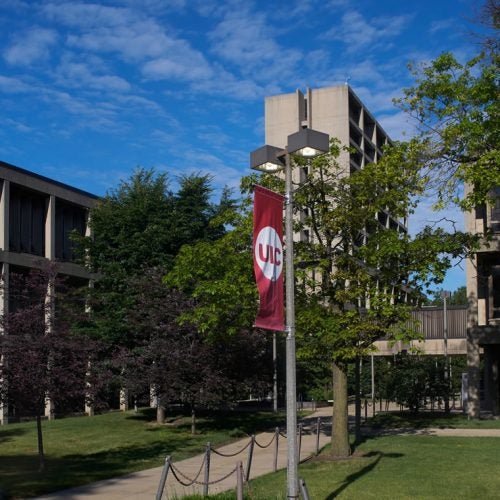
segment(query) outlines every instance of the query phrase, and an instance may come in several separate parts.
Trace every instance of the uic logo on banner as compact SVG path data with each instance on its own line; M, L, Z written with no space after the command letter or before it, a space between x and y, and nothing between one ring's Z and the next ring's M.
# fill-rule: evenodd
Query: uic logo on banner
M271 281L276 281L282 273L283 263L283 248L278 234L274 228L270 226L266 226L260 230L257 236L254 251L256 261L264 276Z

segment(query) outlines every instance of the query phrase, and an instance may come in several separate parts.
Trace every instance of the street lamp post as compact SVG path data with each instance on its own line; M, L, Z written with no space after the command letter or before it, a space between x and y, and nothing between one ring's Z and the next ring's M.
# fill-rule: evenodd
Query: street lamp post
M448 413L449 411L449 392L450 384L449 369L448 346L448 336L447 313L447 299L451 297L451 292L444 290L442 290L440 295L443 300L443 325L444 345L445 367L445 383L446 387L445 408L445 412Z
M285 248L286 284L285 288L286 304L286 407L287 433L287 499L297 499L299 494L297 431L296 384L295 324L294 278L293 227L293 194L291 154L297 154L307 157L312 157L328 151L329 147L329 135L310 129L303 129L287 137L287 145L284 150L271 146L264 146L251 153L251 168L268 173L285 170Z

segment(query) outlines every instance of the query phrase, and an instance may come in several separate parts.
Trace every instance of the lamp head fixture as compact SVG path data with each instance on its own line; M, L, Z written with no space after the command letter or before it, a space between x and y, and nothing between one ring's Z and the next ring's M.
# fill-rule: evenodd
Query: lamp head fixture
M273 146L266 145L250 153L250 165L252 169L268 173L277 172L284 169L283 155L284 151L280 148Z
M288 145L287 149L289 153L297 154L306 157L313 157L329 151L329 138L328 134L311 129L306 128L288 136Z
M288 144L285 150L274 146L266 145L250 153L250 165L252 169L264 172L271 173L277 172L284 169L285 163L285 157L286 153L299 155L310 158L329 151L329 135L324 133L310 129L303 129L288 136Z

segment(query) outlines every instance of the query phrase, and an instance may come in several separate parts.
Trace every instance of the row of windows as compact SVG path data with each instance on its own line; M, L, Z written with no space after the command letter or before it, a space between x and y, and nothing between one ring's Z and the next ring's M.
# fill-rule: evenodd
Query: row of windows
M27 253L40 256L45 256L46 233L45 228L49 197L36 192L14 186L11 186L10 195L9 218L9 251ZM79 234L84 235L86 226L86 209L57 199L55 210L55 257L59 260L67 261L74 260L74 254L73 243L70 236L75 229Z

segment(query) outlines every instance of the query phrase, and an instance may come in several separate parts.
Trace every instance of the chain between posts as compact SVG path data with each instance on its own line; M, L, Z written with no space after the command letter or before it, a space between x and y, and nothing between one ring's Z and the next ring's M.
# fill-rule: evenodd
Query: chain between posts
M251 439L243 448L236 452L231 454L225 454L212 448L211 447L211 451L217 455L222 456L220 457L230 458L234 457L246 450L250 445L251 443Z
M238 481L242 480L248 482L252 463L254 444L263 449L268 448L275 441L275 446L273 470L277 471L277 463L279 440L280 435L286 439L287 435L280 431L279 427L276 427L274 434L270 441L264 445L257 442L254 435L252 435L249 442L241 449L235 453L229 454L223 453L212 448L210 443L207 443L205 454L199 469L193 480L179 470L171 461L170 455L166 460L165 466L160 481L157 497L159 493L161 498L168 472L170 469L174 478L184 487L188 487L194 484L199 485L204 487L204 494L208 496L208 486L217 484L225 480L235 473L239 473L239 466L242 478L237 477ZM222 477L209 482L210 460L210 451L222 457L229 458L236 456L249 448L249 452L246 471L243 471L243 463L239 461L235 468ZM316 422L316 444L315 455L319 454L319 440L321 429L321 420L319 417ZM303 427L300 423L297 429L299 440L298 444L300 453L301 442ZM203 482L197 480L205 468L205 478ZM308 457L307 460L312 457Z
M189 477L184 474L176 467L174 465L171 461L170 463L170 467L172 471L172 473L176 480L182 485L186 487L190 486L193 484L203 484L205 483L200 483L196 481L201 474L202 471L205 464L206 458L206 454L205 454L199 470L194 479L189 478ZM182 477L189 482L187 483L182 482L177 476L177 474Z

